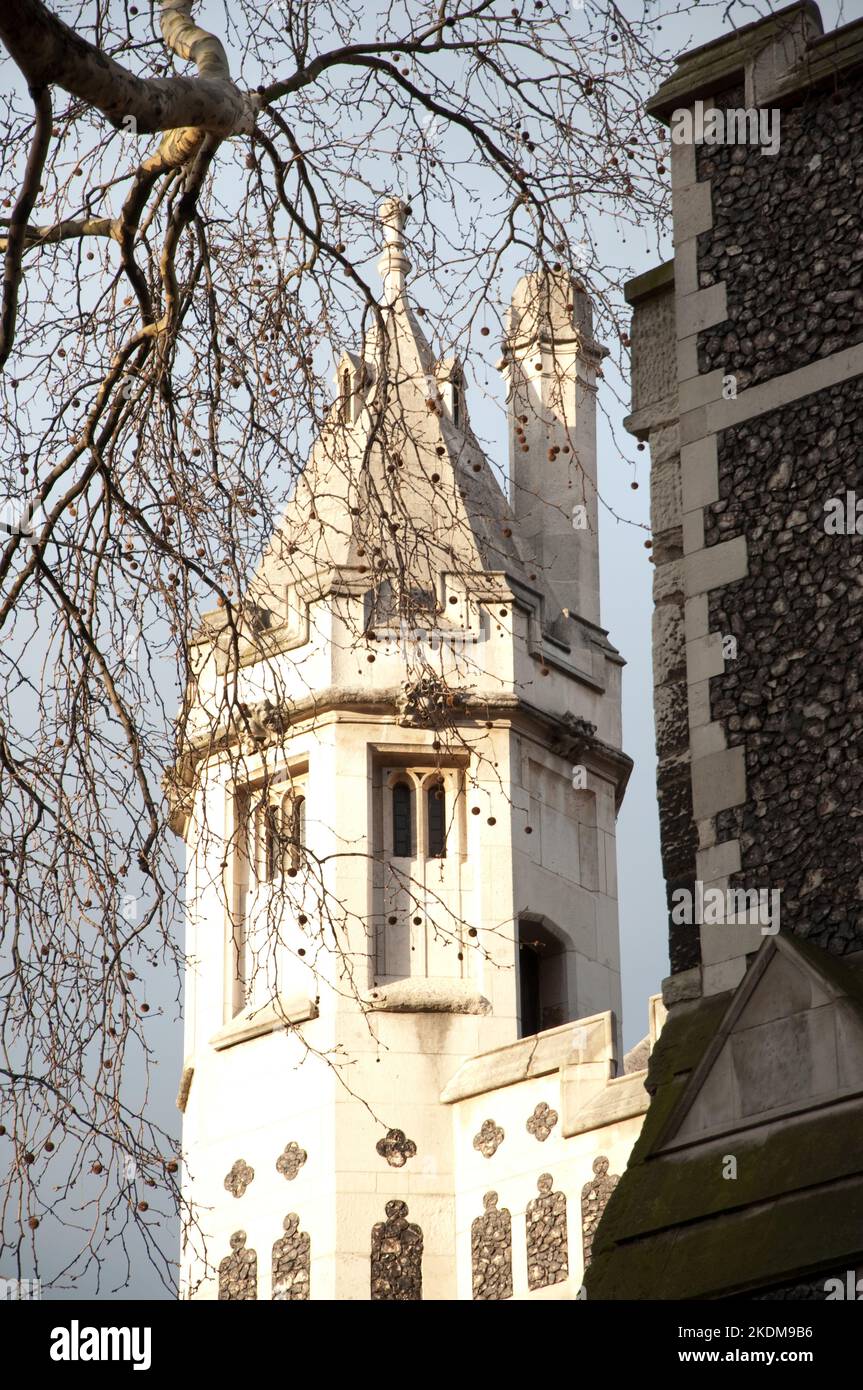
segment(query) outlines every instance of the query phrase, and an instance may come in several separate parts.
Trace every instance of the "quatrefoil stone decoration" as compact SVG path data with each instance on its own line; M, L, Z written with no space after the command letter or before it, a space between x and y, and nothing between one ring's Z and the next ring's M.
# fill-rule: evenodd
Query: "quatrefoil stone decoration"
M493 1119L487 1119L483 1123L478 1133L474 1136L473 1145L485 1158L489 1159L493 1157L505 1137L505 1133L502 1127L496 1125Z
M254 1169L242 1159L237 1159L224 1180L224 1187L236 1198L242 1197L248 1187L254 1179Z
M299 1145L296 1141L289 1141L276 1163L277 1171L290 1181L296 1178L300 1170L307 1160L308 1154Z
M376 1152L385 1159L390 1166L398 1168L403 1167L408 1160L416 1155L417 1149L416 1145L412 1140L407 1139L403 1131L399 1129L390 1129L385 1137L376 1144Z
M544 1142L549 1136L558 1119L558 1114L547 1105L544 1101L536 1105L534 1111L526 1123L527 1132L531 1134L540 1142Z

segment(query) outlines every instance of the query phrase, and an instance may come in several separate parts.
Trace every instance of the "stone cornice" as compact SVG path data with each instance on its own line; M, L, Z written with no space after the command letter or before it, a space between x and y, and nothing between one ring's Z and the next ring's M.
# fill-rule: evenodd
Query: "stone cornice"
M272 706L268 710L250 709L248 715L251 739L246 731L224 725L192 742L184 758L166 772L163 784L171 807L170 824L177 834L183 835L191 807L197 765L245 742L249 751L264 751L269 747L280 747L290 730L294 735L314 727L314 721L333 712L381 717L404 723L405 691L404 686L376 690L329 687L294 705L288 715ZM591 770L614 784L616 808L621 804L634 763L626 753L596 737L595 726L568 714L562 716L539 708L515 694L498 694L488 697L466 692L454 692L459 700L453 710L452 727L498 719L513 720L520 716L532 723L553 752L570 761L580 761Z
M809 0L800 0L775 14L681 56L677 69L648 102L645 110L666 123L674 110L691 106L696 99L714 96L737 79L747 78L746 105L783 104L806 90L834 80L841 74L863 66L863 20L856 20L825 35L818 6Z
M647 113L667 122L674 110L691 106L697 98L712 96L738 80L748 76L767 50L786 48L787 55L781 79L784 83L798 68L792 55L799 59L808 47L824 33L818 6L809 0L801 0L765 19L759 20L699 48L688 51L679 58L677 69L646 104ZM758 103L763 104L770 99L772 83L768 77L768 85L757 90Z

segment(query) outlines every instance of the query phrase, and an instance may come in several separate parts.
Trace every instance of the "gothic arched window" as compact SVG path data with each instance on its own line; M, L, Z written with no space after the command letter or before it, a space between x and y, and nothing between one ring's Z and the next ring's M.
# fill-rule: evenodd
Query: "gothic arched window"
M393 853L395 857L410 857L412 848L411 822L412 818L412 796L410 786L404 782L398 782L392 789L392 819Z
M435 783L427 790L427 849L428 857L444 857L446 853L446 803L443 783Z
M271 802L263 801L257 807L255 815L256 869L258 880L264 883L271 883L275 875L278 857L279 830L277 808Z

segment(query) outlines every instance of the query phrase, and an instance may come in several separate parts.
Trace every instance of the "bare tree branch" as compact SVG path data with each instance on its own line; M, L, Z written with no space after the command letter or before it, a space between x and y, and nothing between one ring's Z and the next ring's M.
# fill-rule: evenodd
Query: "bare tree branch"
M253 117L253 103L231 82L221 45L190 22L187 12L191 3L166 5L164 30L167 43L177 42L179 55L198 60L200 77L137 78L54 16L40 0L13 0L0 11L0 38L32 87L56 85L107 117L114 126L139 135L190 127L223 137L249 130Z
M50 96L46 90L33 91L36 114L32 141L21 189L10 223L10 230L5 242L2 313L0 311L0 370L5 364L13 347L23 255L27 242L28 222L38 195L40 180L50 144L52 111Z

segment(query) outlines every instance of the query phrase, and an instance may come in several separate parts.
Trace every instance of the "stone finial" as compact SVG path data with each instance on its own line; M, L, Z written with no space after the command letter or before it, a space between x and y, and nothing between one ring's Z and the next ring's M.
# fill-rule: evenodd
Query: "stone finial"
M393 197L385 200L379 208L379 217L382 225L384 246L382 256L378 264L378 270L383 282L385 303L393 304L403 291L411 266L404 251L404 228L410 212L409 206L400 199Z
M384 229L384 239L387 244L403 245L403 232L411 210L405 202L396 197L390 197L383 202L379 209L379 217Z
M581 346L582 351L605 354L593 341L592 306L583 284L575 275L561 269L554 271L546 268L531 272L521 278L515 287L507 317L507 358L518 345L531 353L538 342L546 341L564 350L568 344Z

